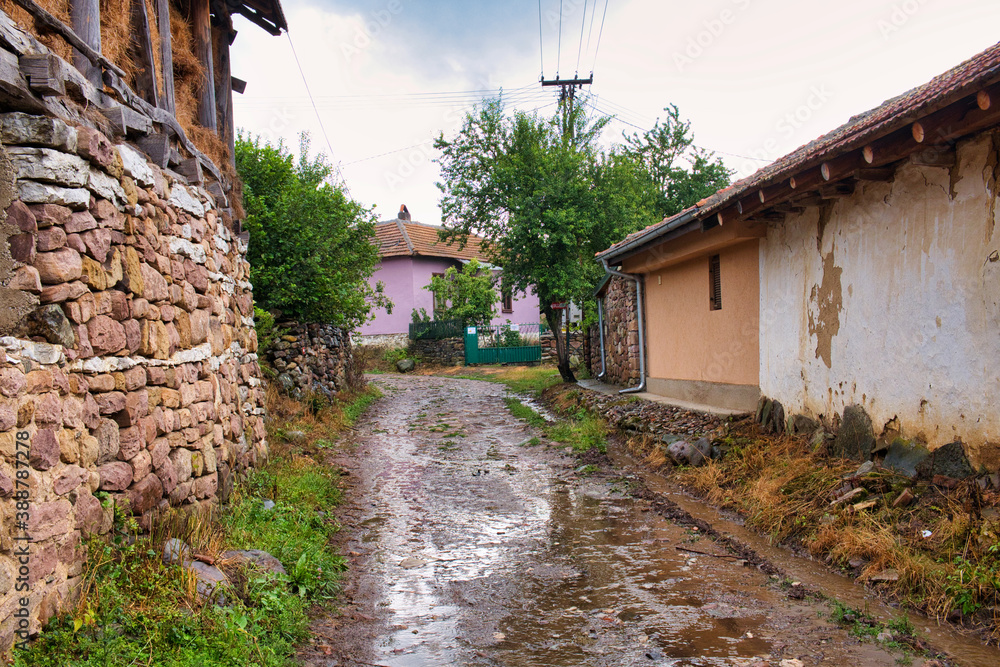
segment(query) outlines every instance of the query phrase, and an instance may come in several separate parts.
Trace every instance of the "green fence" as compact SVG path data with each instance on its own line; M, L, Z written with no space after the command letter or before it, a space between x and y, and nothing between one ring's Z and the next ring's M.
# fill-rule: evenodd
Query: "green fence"
M462 336L464 330L462 321L458 320L437 320L439 321L419 322L414 322L409 325L409 340L437 340Z
M541 356L539 324L503 324L505 325L471 326L465 328L465 364L492 364L540 362Z

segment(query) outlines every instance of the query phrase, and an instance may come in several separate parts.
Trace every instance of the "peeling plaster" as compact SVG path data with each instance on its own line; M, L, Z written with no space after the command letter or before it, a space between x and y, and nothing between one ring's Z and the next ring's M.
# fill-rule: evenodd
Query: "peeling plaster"
M822 359L827 368L832 368L832 342L840 328L840 314L843 304L841 278L843 271L841 267L835 265L834 250L824 256L822 282L818 285L814 285L810 293L809 334L816 337L815 357ZM823 216L821 216L820 230L823 226Z

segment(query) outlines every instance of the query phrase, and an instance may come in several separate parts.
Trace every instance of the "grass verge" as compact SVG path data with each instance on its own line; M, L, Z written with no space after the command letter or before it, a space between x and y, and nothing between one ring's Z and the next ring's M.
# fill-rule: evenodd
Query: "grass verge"
M220 510L192 513L172 512L160 518L148 534L141 534L134 519L120 514L109 537L90 540L80 599L72 611L53 618L28 650L14 653L14 666L56 666L161 665L172 667L255 665L281 667L292 664L295 645L308 637L309 613L329 606L346 563L329 545L339 527L329 511L340 502L339 469L323 461L330 442L380 395L371 387L333 405L317 399L299 403L270 391L268 395L270 461L237 481L228 505ZM192 575L178 566L166 566L161 559L163 541L173 536L188 542L194 553L221 566L229 576L225 607L201 601ZM279 559L289 574L275 575L230 567L217 558L227 549L264 549ZM275 503L265 509L265 499Z
M739 512L748 526L775 540L800 548L866 583L886 598L933 616L979 629L985 641L995 644L1000 640L1000 494L982 491L971 478L950 489L925 481L914 481L881 468L855 478L858 464L828 457L823 446L813 447L800 437L763 435L751 422L733 424L725 435L714 442L728 450L724 457L698 468L671 468L670 477L715 505ZM628 445L654 468L670 468L662 447L648 438L633 438ZM861 490L853 501L831 504L852 487ZM905 494L913 499L909 502L894 502Z

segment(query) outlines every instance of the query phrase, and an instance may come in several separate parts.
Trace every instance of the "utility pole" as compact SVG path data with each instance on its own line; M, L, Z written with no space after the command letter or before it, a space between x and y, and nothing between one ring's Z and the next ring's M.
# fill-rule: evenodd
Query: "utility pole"
M583 85L591 85L593 82L593 73L586 79L575 77L571 79L562 79L558 77L554 79L546 79L542 76L541 83L542 87L557 86L561 87L559 102L563 112L563 135L572 141L574 139L573 134L573 127L571 123L571 114L576 90L581 89Z

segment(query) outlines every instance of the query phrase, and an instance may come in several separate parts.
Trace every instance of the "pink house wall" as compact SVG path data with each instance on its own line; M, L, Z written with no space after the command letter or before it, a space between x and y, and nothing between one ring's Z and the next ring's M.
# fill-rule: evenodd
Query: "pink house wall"
M432 273L443 273L451 266L461 266L458 261L445 258L398 256L384 258L369 282L374 285L378 281L383 282L386 294L394 305L391 315L380 309L375 312L375 319L362 326L359 331L363 335L376 335L402 333L408 332L413 310L422 308L433 317L433 296L430 291L422 288L430 283ZM515 323L537 323L539 319L538 297L534 293L515 294L512 313L503 313L498 302L497 307L497 317L493 319L493 324L502 324L508 321Z

